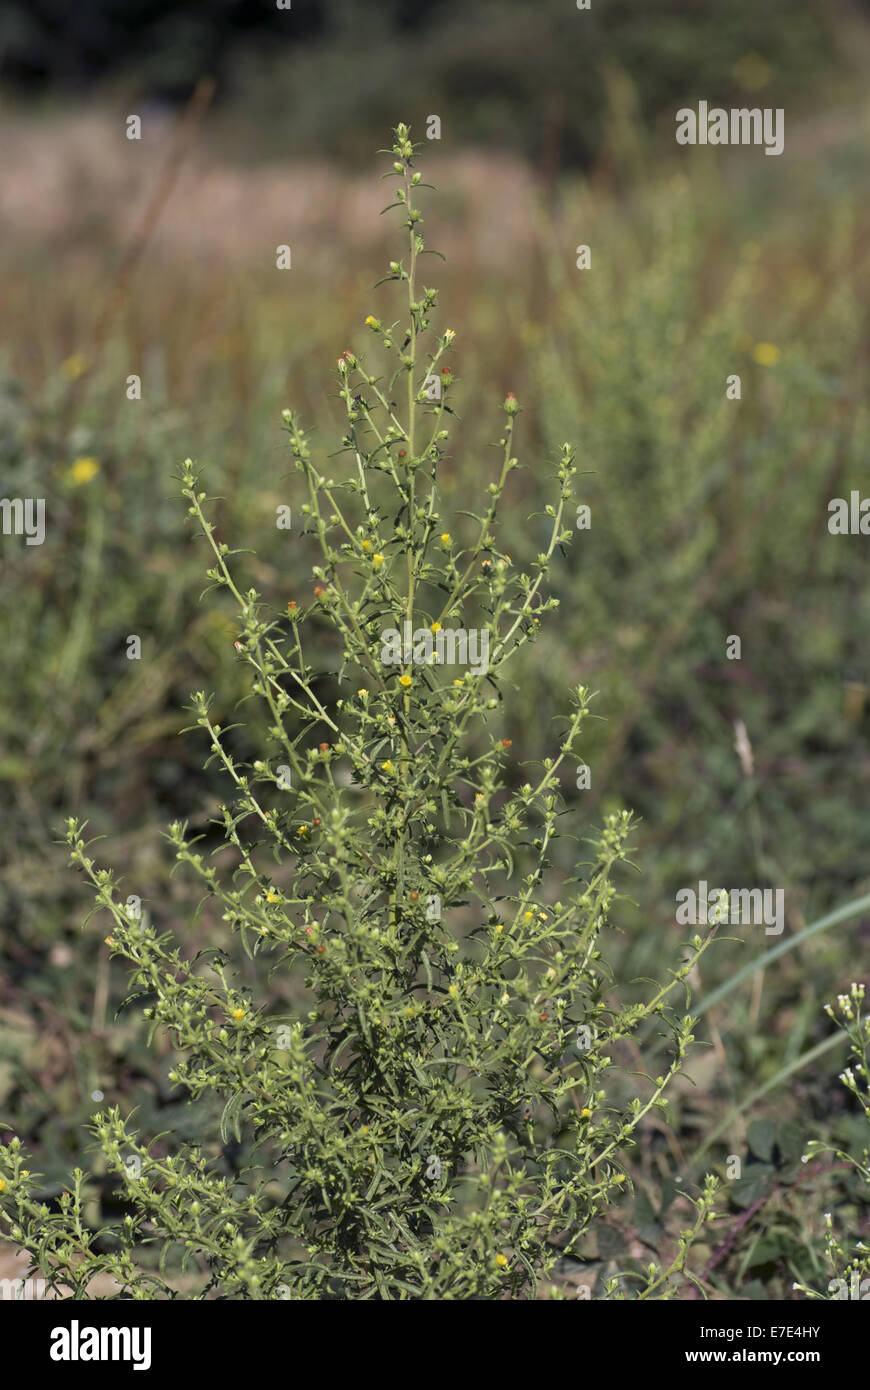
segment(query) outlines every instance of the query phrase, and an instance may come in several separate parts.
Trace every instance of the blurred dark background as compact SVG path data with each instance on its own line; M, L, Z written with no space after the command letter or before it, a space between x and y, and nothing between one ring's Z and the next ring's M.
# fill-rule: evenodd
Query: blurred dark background
M64 100L97 89L119 91L136 100L175 104L186 100L196 79L207 72L217 77L221 103L242 107L241 114L262 129L273 126L274 142L285 154L354 157L420 93L434 112L442 106L463 143L497 143L533 156L545 156L557 141L563 162L588 166L599 146L607 73L620 68L631 79L640 119L653 124L676 95L700 93L714 103L765 86L767 104L810 103L826 85L829 100L844 83L843 66L860 56L853 46L854 30L868 14L868 0L730 0L725 10L719 0L601 0L579 15L573 0L430 0L381 0L376 5L344 0L293 0L289 11L263 0L166 1L6 0L0 9L0 79L21 95Z

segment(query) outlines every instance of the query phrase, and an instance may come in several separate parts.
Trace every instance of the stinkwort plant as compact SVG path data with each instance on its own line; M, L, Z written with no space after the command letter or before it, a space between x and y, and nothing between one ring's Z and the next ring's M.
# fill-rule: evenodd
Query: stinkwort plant
M183 1297L405 1299L526 1297L629 1185L623 1160L644 1117L660 1106L692 1040L690 1018L669 1005L714 934L694 936L666 981L643 1002L615 1003L601 944L616 893L612 875L627 854L630 814L609 815L576 878L557 885L548 856L565 818L560 773L575 762L590 695L579 686L551 756L522 784L500 721L507 665L558 602L543 589L555 553L569 541L574 452L561 450L545 549L519 573L497 544L496 516L512 471L518 402L504 399L498 470L463 544L439 510L438 477L458 382L448 362L455 333L431 329L437 291L421 285L421 178L407 126L398 126L391 154L406 250L385 275L408 299L401 321L367 317L373 353L344 352L337 379L347 418L340 469L317 464L299 416L284 412L291 458L305 488L304 533L320 547L312 597L276 615L255 590L239 587L191 460L181 470L189 510L214 556L208 577L239 606L238 650L268 715L268 748L246 763L203 692L192 697L196 723L225 772L231 792L210 847L183 822L168 829L178 862L194 873L249 957L270 957L284 992L258 999L223 947L191 955L119 892L114 872L95 865L83 823L68 821L70 853L113 922L108 947L130 965L134 997L150 996L146 1015L171 1037L176 1056L169 1078L196 1100L218 1097L224 1112L212 1145L148 1143L114 1107L99 1111L91 1126L109 1166L119 1177L122 1216L100 1226L86 1220L88 1193L80 1170L55 1207L45 1205L17 1139L0 1152L6 1226L53 1287L84 1297L94 1274L109 1275L120 1297L168 1297L185 1283ZM673 1043L664 1074L634 1082L614 1056L644 1022L669 1030ZM331 677L321 673L308 645L311 635L340 649ZM232 1172L221 1151L231 1135L237 1147ZM649 1273L647 1293L671 1279Z
M835 1024L849 1038L852 1061L839 1076L840 1081L855 1097L866 1118L870 1123L870 1016L863 1012L865 988L862 983L852 982L849 993L838 995L836 1007L827 1004L825 1011ZM848 1243L835 1229L833 1213L825 1213L825 1250L831 1277L824 1292L799 1284L793 1286L813 1299L833 1300L870 1300L870 1245L864 1240L855 1241L849 1251ZM870 1198L870 1141L859 1157L839 1149L832 1150L839 1161L851 1165L866 1185L867 1194ZM809 1143L803 1162L832 1149L826 1142L815 1140Z

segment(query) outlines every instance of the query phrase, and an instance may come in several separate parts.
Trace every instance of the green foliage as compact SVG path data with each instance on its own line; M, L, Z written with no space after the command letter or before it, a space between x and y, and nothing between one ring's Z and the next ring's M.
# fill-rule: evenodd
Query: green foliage
M756 187L740 181L728 206L722 185L695 171L661 179L611 217L612 203L579 188L568 210L595 251L592 271L577 271L560 238L548 258L551 282L529 396L539 402L545 446L568 435L580 441L578 499L590 506L592 519L555 582L566 631L541 639L553 680L541 691L538 716L544 726L555 709L550 692L571 673L600 688L608 717L589 726L586 759L594 770L593 793L608 808L626 798L643 821L640 855L645 871L629 926L671 915L674 890L715 867L724 880L783 885L790 932L868 887L853 808L861 794L867 725L866 592L854 584L859 538L839 540L826 533L828 500L859 487L870 435L866 396L866 328L849 308L867 283L858 205L832 192L826 233L803 190L782 173L764 196L781 207L757 236ZM866 944L864 922L785 960L765 978L761 1017L743 1017L742 1002L718 1019L730 1063L723 1093L744 1097L780 1070L781 1056L772 1041L782 1027L786 1058L808 1051L820 1028L817 998L804 984L811 974L823 999L841 977L852 934ZM637 974L653 970L662 938L629 930L624 947ZM761 946L746 940L723 946L704 971L739 971ZM724 660L726 636L741 634L742 661ZM742 376L742 400L726 399L726 375Z
M407 249L385 277L408 293L404 322L366 321L380 366L349 350L338 361L346 469L321 471L297 414L284 412L291 459L305 487L304 528L320 549L312 598L276 615L253 588L240 589L191 460L182 469L183 492L213 558L208 578L238 606L237 652L250 669L250 695L263 706L261 756L246 757L237 726L224 727L202 691L193 696L193 713L233 794L220 809L212 851L180 820L168 832L178 863L191 871L251 962L268 961L276 984L258 1001L238 949L187 950L120 895L114 873L95 864L82 822L68 820L70 853L114 922L107 945L130 965L132 998L147 997L152 1030L173 1040L172 1082L223 1107L218 1131L202 1142L155 1146L112 1106L92 1123L105 1162L120 1179L122 1215L99 1227L91 1217L89 1185L80 1170L53 1210L42 1200L17 1138L1 1151L4 1219L51 1284L84 1297L95 1274L109 1275L122 1297L169 1297L184 1278L188 1297L486 1298L528 1295L627 1185L623 1160L645 1115L660 1107L692 1040L690 1020L669 1005L713 939L696 935L668 980L642 1001L618 1005L602 947L631 828L630 815L613 813L587 845L582 871L565 876L553 872L553 846L562 838L560 771L578 752L590 694L579 686L550 756L518 788L507 785L511 743L501 735L505 669L518 651L536 641L543 616L557 605L543 590L554 556L568 540L574 461L562 446L543 548L519 573L498 543L495 521L511 473L518 402L505 397L497 474L471 520L476 539L463 548L442 516L438 477L458 383L448 361L455 334L430 327L437 292L420 285L422 185L407 127L399 126L391 159ZM643 1024L671 1040L659 1074L635 1085L614 1056ZM454 673L427 643L457 626L487 636L489 662ZM641 1296L665 1295L709 1213L716 1182L709 1181L673 1264L646 1274ZM385 663L385 636L409 623L415 638L396 665ZM336 659L315 665L304 643L313 630ZM220 1162L230 1146L235 1156L229 1176Z
M866 1120L870 1123L870 1017L862 1013L865 990L864 984L852 982L849 993L838 996L836 1009L828 1004L825 1011L848 1038L853 1061L840 1075L840 1080L855 1099ZM837 1300L851 1299L865 1301L870 1295L870 1248L865 1240L848 1242L837 1230L833 1213L825 1213L825 1248L830 1274L825 1293L814 1287L796 1286L810 1297ZM860 1157L838 1148L833 1151L840 1162L851 1167L863 1184L865 1201L870 1202L870 1134L865 1128L865 1143ZM808 1146L804 1162L831 1148L828 1144L813 1139Z

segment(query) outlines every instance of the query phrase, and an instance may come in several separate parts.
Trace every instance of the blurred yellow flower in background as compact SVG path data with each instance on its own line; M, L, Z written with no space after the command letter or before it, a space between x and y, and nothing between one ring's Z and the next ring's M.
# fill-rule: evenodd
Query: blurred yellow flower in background
M781 352L779 348L772 343L760 342L755 345L752 353L753 359L757 364L767 367L773 366L780 360Z
M750 52L738 59L733 68L733 76L743 90L754 91L759 90L769 83L771 76L771 68L768 62L758 53Z
M68 479L76 486L87 484L99 473L99 463L94 457L80 457L74 461L68 472Z
M89 363L87 358L82 354L76 353L64 360L60 367L61 374L67 381L75 381L88 369Z

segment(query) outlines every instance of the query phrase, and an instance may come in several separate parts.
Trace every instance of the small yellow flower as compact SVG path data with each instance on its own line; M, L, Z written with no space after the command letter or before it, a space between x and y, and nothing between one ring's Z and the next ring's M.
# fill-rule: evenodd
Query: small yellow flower
M771 70L768 64L760 54L751 51L738 59L732 68L733 75L744 90L753 91L759 90L768 84L771 76Z
M454 687L463 687L464 682L462 678L456 678L453 682Z
M296 833L298 837L306 837L308 834L309 828L307 825L303 825L298 828Z
M496 934L497 934L502 932L504 928L504 924L500 922L494 925L494 930Z
M370 314L365 317L365 325L371 328L375 328L379 327L379 320L374 316Z
M242 1007L238 1007L232 1010L232 1015L233 1019L239 1021L245 1017L245 1011Z
M279 901L279 895L275 891L270 889L266 895L266 901L270 903L274 903Z
M580 1117L583 1119L587 1119L591 1118L592 1113L591 1109L584 1107L580 1112Z
M771 343L761 342L755 345L752 353L753 359L757 364L767 367L774 366L779 360L781 356L781 351L777 346Z
M448 988L448 992L452 997L457 997L459 992L457 987L455 984L451 984Z
M412 683L412 677L406 674L399 677L399 684L405 688L409 687Z
M368 1135L370 1131L370 1127L367 1125L365 1125L360 1128L359 1133L362 1138Z
M508 1259L505 1255L500 1253L496 1257L496 1264L499 1268L503 1268L507 1267L508 1263Z
M366 700L369 696L369 692L364 688L357 691L358 697L362 700Z
M440 538L442 543L446 545L450 544L451 540L451 534L446 532L441 534Z
M87 358L82 354L77 354L72 355L61 364L60 370L62 375L69 381L74 381L80 377L88 368L89 364Z
M110 935L104 938L105 943L110 947L114 945L114 937Z
M371 549L371 541L367 538L362 540L361 545L362 549L367 550Z
M619 1173L614 1177L614 1182L618 1184L625 1181L625 1176L623 1173Z
M444 337L446 341L451 341L455 336L455 331L450 328L446 328L444 332Z
M5 1191L7 1185L5 1180L0 1179L0 1192Z
M393 769L393 765L392 761L388 759L381 764L381 770L388 772L391 772Z
M87 484L94 478L99 471L99 465L96 459L91 457L81 457L76 459L68 471L68 478L76 486Z
M435 634L443 629L440 623L436 621L430 625L430 631Z
M374 567L378 567L383 564L384 560L384 556L380 553L376 553L372 558Z
M532 921L534 917L534 913L529 910L524 913L524 920L528 921Z

